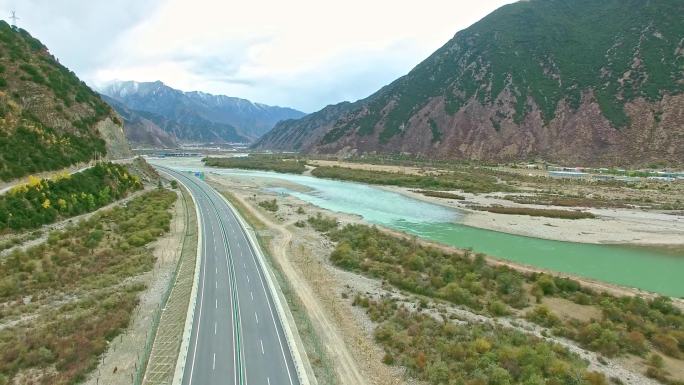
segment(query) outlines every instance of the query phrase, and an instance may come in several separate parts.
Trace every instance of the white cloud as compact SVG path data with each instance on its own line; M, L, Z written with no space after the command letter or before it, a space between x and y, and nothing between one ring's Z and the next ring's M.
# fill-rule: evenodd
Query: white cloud
M65 59L66 64L73 63L77 73L91 83L100 83L114 79L159 80L185 90L194 89L243 97L266 103L292 106L307 111L312 111L331 103L364 97L405 73L452 37L455 32L466 27L510 0L482 0L475 2L440 0L424 0L420 2L388 0L348 0L344 1L312 0L229 0L163 0L143 8L133 1L71 0L60 8L53 5L62 2L43 0L21 0L23 4L32 3L34 7L49 7L53 22L43 17L39 22L66 25L52 28L56 34L47 38L39 34L58 56L71 55L79 59ZM93 51L94 43L81 47L75 33L84 33L86 43L100 39L101 46ZM32 15L26 14L28 29L34 33ZM11 0L0 0L0 6L8 6ZM51 29L42 26L34 28L40 32ZM76 52L79 48L90 48L89 52ZM74 12L86 17L75 17Z

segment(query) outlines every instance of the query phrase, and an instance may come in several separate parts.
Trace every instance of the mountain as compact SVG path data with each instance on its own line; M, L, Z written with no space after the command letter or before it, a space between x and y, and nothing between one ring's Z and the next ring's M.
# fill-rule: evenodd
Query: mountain
M305 113L289 108L277 107L251 102L247 100L220 95L213 95L197 91L185 92L171 88L161 82L141 82L126 81L112 83L103 89L102 93L118 101L131 110L155 114L147 117L178 140L185 141L209 141L250 142L271 129L280 120L302 117Z
M131 155L124 135L120 118L102 99L52 56L44 45L23 29L13 28L4 21L0 21L0 180L12 180L32 173L63 168L78 163L105 156L113 158Z
M684 5L681 0L528 0L501 7L470 27L457 33L451 40L408 73L365 99L329 107L300 119L281 122L254 144L254 148L342 154L383 153L410 153L428 157L501 161L539 158L560 163L596 165L661 163L684 164L684 25L681 21Z
M152 120L145 117L151 115L149 113L131 110L122 103L105 95L101 95L102 99L115 109L123 119L126 138L131 145L147 147L166 148L177 148L178 144L175 137L165 131ZM164 120L158 116L157 121Z

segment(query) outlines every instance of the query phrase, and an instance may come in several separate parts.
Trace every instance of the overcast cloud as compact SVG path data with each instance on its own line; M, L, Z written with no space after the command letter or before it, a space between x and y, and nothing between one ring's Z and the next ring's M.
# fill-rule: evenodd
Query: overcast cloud
M404 1L390 0L354 0L338 1L316 0L101 0L0 0L0 16L7 20L10 10L16 10L20 25L46 44L59 60L92 86L97 86L113 80L161 81L181 90L195 90L241 97L260 102L297 108L311 113L329 104L362 98L404 74L451 38L457 31L467 27L498 7L513 0L482 0L476 1L438 0Z

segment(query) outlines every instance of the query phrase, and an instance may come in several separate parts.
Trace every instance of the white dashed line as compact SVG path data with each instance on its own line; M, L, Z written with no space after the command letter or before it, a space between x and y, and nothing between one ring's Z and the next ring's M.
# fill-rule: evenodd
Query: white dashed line
M256 312L255 313L255 317L257 325L259 322L258 316Z
M212 371L213 370L215 370L216 354L214 352L213 357Z
M250 290L250 295L252 300L254 300L253 296L253 292L251 291Z
M217 333L217 323L215 322L214 334L216 335Z
M218 308L218 301L216 298L215 302L216 300L215 305L216 303L216 308Z
M262 355L266 354L265 353L264 351L263 340L260 339L260 340Z

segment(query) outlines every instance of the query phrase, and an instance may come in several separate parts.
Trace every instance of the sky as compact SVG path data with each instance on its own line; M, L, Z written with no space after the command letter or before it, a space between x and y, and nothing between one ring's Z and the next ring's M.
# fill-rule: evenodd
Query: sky
M500 6L514 2L510 0L427 0L413 1L391 0L143 0L0 0L0 17L8 21L10 10L15 10L19 19L17 24L42 41L59 60L90 85L97 88L115 80L160 81L187 92L195 90L245 98L257 102L296 108L305 112L313 112L329 104L364 98L404 74L448 41L456 32L469 26Z

